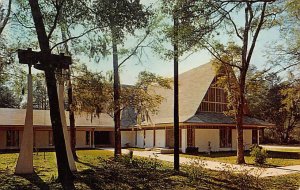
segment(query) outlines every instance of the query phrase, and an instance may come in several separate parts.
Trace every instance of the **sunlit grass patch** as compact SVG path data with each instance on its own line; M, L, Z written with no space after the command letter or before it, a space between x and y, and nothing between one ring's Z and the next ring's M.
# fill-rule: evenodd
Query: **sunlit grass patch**
M296 189L299 188L300 174L295 174L263 179L254 178L250 177L245 174L232 174L224 175L224 172L213 171L201 168L194 170L185 166L181 166L181 172L174 172L172 163L158 160L134 156L132 160L125 156L117 160L113 159L113 152L104 150L81 150L76 152L80 161L75 163L79 172L75 172L75 185L77 189L87 190L90 189L176 189L215 189L221 190L238 189ZM0 154L0 189L63 189L56 179L57 175L55 152L40 152L34 154L34 165L36 174L18 176L13 174L18 154Z

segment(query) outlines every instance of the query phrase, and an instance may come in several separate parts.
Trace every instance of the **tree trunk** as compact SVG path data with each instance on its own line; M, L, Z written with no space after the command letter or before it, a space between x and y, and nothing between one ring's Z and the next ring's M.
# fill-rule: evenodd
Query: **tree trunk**
M73 175L70 169L67 156L66 145L64 137L59 107L57 88L56 80L55 76L54 69L51 62L49 62L49 58L51 54L50 46L48 37L47 37L41 11L37 0L30 0L29 1L36 30L41 51L43 56L41 57L40 62L45 68L45 75L47 88L50 107L50 115L52 126L54 142L55 147L58 170L58 177L64 189L75 189L73 181Z
M68 89L68 95L69 111L70 129L70 140L72 153L75 160L78 160L78 157L76 153L76 134L75 119L73 107L73 93L71 80L71 76L69 74Z
M11 13L12 1L13 0L9 0L8 5L7 12L4 18L2 19L4 20L0 20L0 37L4 29L7 24Z
M178 87L178 59L179 55L178 48L178 35L179 21L177 16L175 12L174 19L174 64L174 169L175 171L179 171L179 106Z
M119 69L118 60L117 40L117 38L114 31L116 30L114 29L116 28L112 27L112 42L113 56L113 60L114 80L113 88L114 94L114 115L115 135L115 149L114 154L115 158L119 157L121 154L121 137L120 126L121 122L120 113L120 87L119 72L118 67Z
M244 83L242 82L244 77L242 73L241 75L241 82L239 98L239 102L237 112L236 122L237 136L237 164L243 164L245 163L244 154L243 134L243 126L244 108Z

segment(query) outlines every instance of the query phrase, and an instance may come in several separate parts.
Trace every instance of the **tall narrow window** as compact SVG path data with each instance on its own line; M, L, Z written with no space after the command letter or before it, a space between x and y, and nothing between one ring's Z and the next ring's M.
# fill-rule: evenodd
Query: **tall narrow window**
M190 147L194 147L195 146L194 143L195 145L194 138L195 133L193 128L189 127L187 129L187 146Z
M19 145L19 131L13 130L8 130L7 132L6 145L9 146L18 147Z
M257 129L253 129L252 132L252 144L258 144L258 130Z
M220 148L231 148L232 146L232 130L229 128L223 128L221 129L220 130Z
M221 113L227 110L227 97L226 93L223 88L218 85L217 84L217 77L215 77L212 83L206 93L197 111L200 112L216 112Z
M90 131L86 131L86 145L89 145L90 143Z
M48 135L49 137L49 146L53 146L54 145L53 142L53 131L49 131Z

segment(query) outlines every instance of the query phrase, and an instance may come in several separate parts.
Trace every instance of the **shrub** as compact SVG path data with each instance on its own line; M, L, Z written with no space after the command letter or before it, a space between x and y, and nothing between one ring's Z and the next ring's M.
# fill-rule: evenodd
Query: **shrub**
M262 189L265 180L261 178L262 174L265 170L264 168L249 168L246 166L242 165L237 168L237 167L230 164L223 164L223 170L220 176L220 180L221 179L229 180L233 186L231 189L239 189L243 190L248 189Z
M185 166L186 171L188 175L189 179L193 181L194 180L201 179L206 176L206 175L208 171L205 167L207 164L202 160L198 159L194 159L188 164L190 165Z
M265 164L266 162L266 160L268 156L267 151L261 147L257 145L255 145L249 149L252 151L250 153L251 157L254 157L254 160L256 164Z

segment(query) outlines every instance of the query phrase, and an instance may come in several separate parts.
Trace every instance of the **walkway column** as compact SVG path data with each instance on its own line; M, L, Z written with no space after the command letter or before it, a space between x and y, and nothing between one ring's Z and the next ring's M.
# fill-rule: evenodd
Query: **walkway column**
M15 171L15 174L30 174L34 172L33 165L33 107L32 86L32 80L31 69L31 65L29 65L29 74L27 75L28 81L28 87L27 106L26 113L25 122L22 139L19 156L18 159Z
M187 143L187 129L184 128L182 129L181 142L182 140L181 144L182 146L181 145L182 153L186 153Z
M63 129L64 137L66 145L66 149L69 163L69 168L70 166L71 171L75 171L77 170L76 167L73 155L71 149L70 141L68 132L67 127L66 119L65 115L64 102L64 83L63 79L59 79L58 82L59 82L58 89L59 106L62 125Z
M94 133L95 129L92 129L91 136L91 148L95 148L94 139Z

